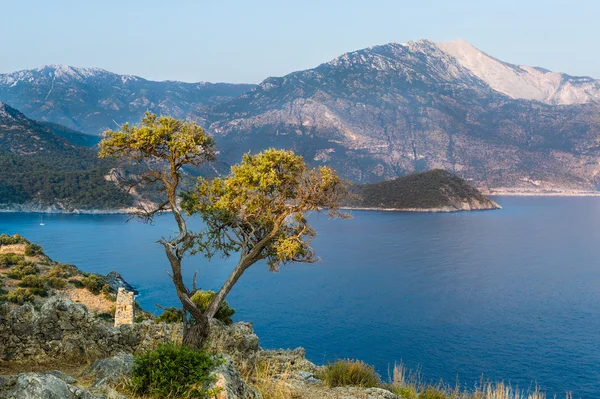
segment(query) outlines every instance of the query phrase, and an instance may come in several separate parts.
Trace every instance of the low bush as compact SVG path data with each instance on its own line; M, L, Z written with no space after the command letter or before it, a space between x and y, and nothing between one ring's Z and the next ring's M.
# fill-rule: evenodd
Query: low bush
M46 284L45 280L36 275L28 275L24 276L19 284L19 286L23 287L36 288L44 288Z
M34 264L30 262L23 262L13 267L7 274L7 276L13 279L22 279L28 275L37 275L39 272L38 268Z
M36 244L28 243L25 247L25 255L28 256L34 256L43 255L43 249L40 245Z
M7 245L13 245L18 244L27 243L27 239L26 241L22 236L17 234L12 236L7 235L5 234L1 234L0 237L0 246Z
M6 299L11 302L21 305L27 302L32 302L34 294L29 289L21 288L16 288L14 291L10 292L6 295Z
M381 384L380 376L375 372L374 367L358 360L344 359L325 365L322 371L318 373L318 377L329 387L349 386L368 387L377 387Z
M65 289L67 285L67 281L65 279L58 277L48 277L47 280L48 286L57 290L61 290Z
M147 395L157 398L206 398L208 384L214 380L208 376L218 363L207 352L173 344L161 344L154 350L147 351L140 355L135 356L130 386L134 393L140 395Z
M173 307L170 307L165 310L156 320L156 322L164 322L168 324L173 323L179 323L183 322L183 316L182 311L178 309Z
M42 297L47 297L49 293L45 287L42 288L36 287L32 288L29 288L29 292L33 295L36 295Z
M216 294L215 292L209 290L205 291L199 291L194 294L191 299L200 309L202 311L206 310L209 305ZM234 309L230 307L226 300L222 304L219 308L214 318L223 322L228 325L234 323L231 317L235 313Z
M95 295L97 295L103 290L106 283L106 279L102 276L94 274L90 274L81 279L81 282L85 288L86 288Z
M77 274L78 270L75 266L67 264L57 264L48 271L47 275L48 277L69 278Z
M24 261L24 257L23 255L13 254L0 254L0 268L6 268L14 266Z
M81 280L75 279L69 279L71 280L67 281L77 288L84 288L84 284Z

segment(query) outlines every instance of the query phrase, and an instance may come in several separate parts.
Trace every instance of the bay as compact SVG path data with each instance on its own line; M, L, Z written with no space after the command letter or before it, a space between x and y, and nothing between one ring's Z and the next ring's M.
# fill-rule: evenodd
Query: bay
M252 322L264 348L304 346L309 359L319 364L339 358L357 358L374 365L385 379L394 362L402 362L411 369L420 369L424 380L474 386L482 378L527 387L535 383L552 396L572 392L574 397L597 397L600 392L600 198L540 197L498 197L503 210L446 214L421 214L354 210L352 220L330 220L321 215L310 217L319 234L313 245L323 261L313 264L296 264L282 267L280 273L269 273L265 264L256 264L245 274L227 299L237 311L234 319ZM140 290L139 301L145 309L159 313L154 304L177 305L175 293L166 271L168 266L158 238L175 233L169 214L159 218L153 226L131 221L122 215L52 215L0 213L0 233L19 233L42 246L53 260L77 265L81 270L105 274L115 269ZM218 289L236 260L216 258L210 261L198 256L185 261L187 280L198 270L198 283L204 289ZM197 222L191 221L192 228L201 228Z

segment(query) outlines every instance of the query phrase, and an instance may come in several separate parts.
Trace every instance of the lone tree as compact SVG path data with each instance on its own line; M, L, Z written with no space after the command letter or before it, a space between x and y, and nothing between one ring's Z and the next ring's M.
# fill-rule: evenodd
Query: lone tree
M210 330L209 318L214 317L231 289L247 269L264 259L272 271L276 271L280 265L292 262L315 262L317 258L310 244L316 233L305 218L308 212L326 212L331 217L349 217L339 210L341 201L347 194L346 184L328 167L309 169L301 157L290 151L270 149L255 155L245 154L240 164L233 166L228 177L209 180L200 178L195 188L187 191L181 189L182 168L187 165L197 165L214 159L213 141L195 123L178 121L170 117L158 117L147 113L139 127L124 125L120 131L107 131L101 145L100 156L140 161L146 170L133 184L143 182L158 183L166 200L149 210L145 210L139 215L149 220L157 213L171 210L180 231L178 237L164 238L158 241L163 245L172 270L171 276L185 313L189 313L195 321L194 326L185 329L183 343L188 346L200 348L205 342ZM210 258L217 253L226 257L237 253L239 258L236 266L204 312L190 299L197 291L195 277L191 289L186 288L182 275L182 261L186 255L201 253ZM189 216L197 215L204 223L205 229L194 234L188 230L182 210Z

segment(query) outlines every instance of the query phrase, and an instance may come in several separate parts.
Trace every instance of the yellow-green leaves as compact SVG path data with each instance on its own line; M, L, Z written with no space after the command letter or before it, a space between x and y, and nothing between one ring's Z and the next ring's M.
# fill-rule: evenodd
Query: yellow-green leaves
M182 206L189 215L198 214L204 221L210 234L205 235L202 248L227 254L233 250L241 251L251 265L259 259L266 259L273 270L277 269L278 265L290 262L310 262L316 260L310 242L316 234L305 218L305 213L312 211L319 212L325 210L331 217L346 217L339 211L340 201L347 193L345 184L332 169L324 167L314 170L308 169L303 159L290 151L270 149L255 155L245 154L241 163L232 167L230 176L209 181L201 179L195 189L185 194Z
M108 130L104 134L104 138L100 144L100 157L111 157L130 160L145 161L160 160L178 168L186 164L197 165L214 159L214 142L212 138L206 135L203 129L195 123L178 120L170 116L160 116L147 112L139 125L124 124L119 131Z

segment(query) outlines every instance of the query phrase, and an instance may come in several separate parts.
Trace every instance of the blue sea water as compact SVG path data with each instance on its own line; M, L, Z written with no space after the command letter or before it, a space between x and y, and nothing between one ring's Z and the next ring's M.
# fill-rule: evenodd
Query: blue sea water
M322 260L315 264L297 264L283 267L279 273L269 273L263 263L249 269L227 299L237 311L235 319L252 321L264 348L305 346L309 360L319 363L338 358L358 358L374 365L385 378L392 364L402 361L408 368L420 369L424 379L472 386L482 379L503 380L525 388L537 383L547 393L561 397L569 390L575 398L600 398L600 198L502 197L495 199L505 208L499 211L467 212L451 214L419 214L390 212L354 211L352 220L330 220L323 216L310 217L319 234L313 244ZM169 214L158 219L154 226L132 221L121 215L43 215L44 226L40 226L40 214L0 214L0 233L19 233L42 245L48 255L57 261L74 264L86 271L105 273L115 269L139 289L141 306L156 311L155 304L177 305L176 295L166 272L168 265L157 239L174 231ZM197 269L199 286L217 290L236 260L191 258L185 263L188 280Z

